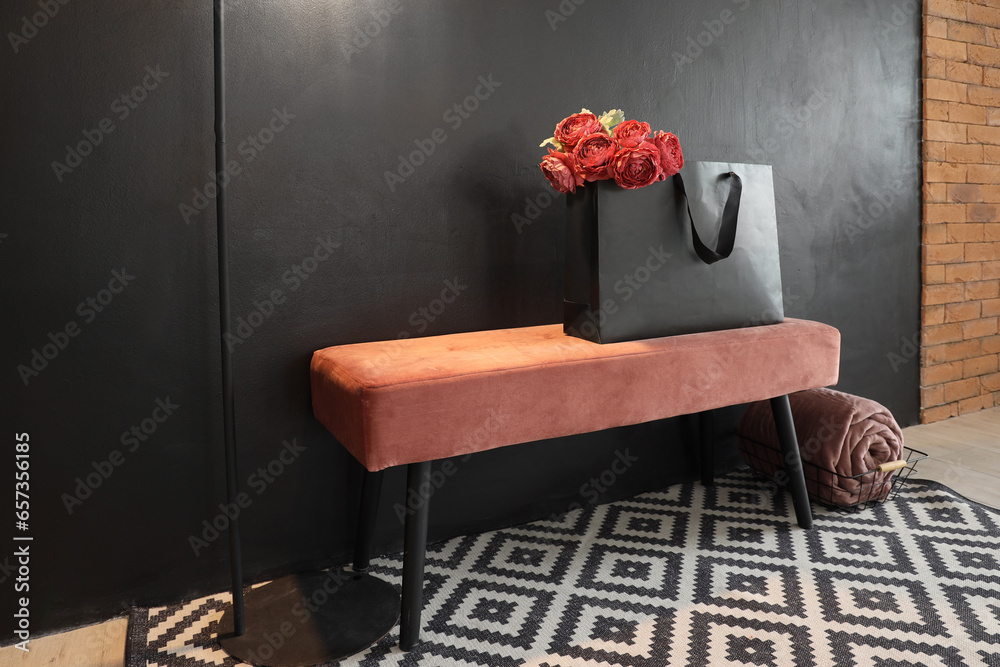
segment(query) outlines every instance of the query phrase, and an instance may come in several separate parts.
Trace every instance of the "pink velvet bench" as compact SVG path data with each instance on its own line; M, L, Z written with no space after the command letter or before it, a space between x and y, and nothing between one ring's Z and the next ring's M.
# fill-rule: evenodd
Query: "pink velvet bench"
M314 352L311 367L312 402L315 415L366 469L353 569L364 572L368 567L383 469L407 464L408 497L423 497L425 501L408 511L405 521L400 646L407 651L418 643L429 502L431 461L517 444L641 423L686 414L700 413L702 482L714 482L709 410L770 398L784 456L797 522L808 529L812 520L787 393L836 384L839 373L840 335L835 328L817 322L787 319L782 324L601 345L564 335L561 324L336 346Z

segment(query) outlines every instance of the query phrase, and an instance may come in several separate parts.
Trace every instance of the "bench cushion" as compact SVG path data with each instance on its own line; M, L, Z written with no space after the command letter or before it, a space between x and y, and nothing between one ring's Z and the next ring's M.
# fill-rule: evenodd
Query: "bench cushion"
M832 385L838 381L840 336L835 328L817 322L789 319L780 324L602 345L564 335L561 324L336 346L314 352L311 367L313 413L369 471L416 462L439 459L519 443L607 429L775 397L796 391Z

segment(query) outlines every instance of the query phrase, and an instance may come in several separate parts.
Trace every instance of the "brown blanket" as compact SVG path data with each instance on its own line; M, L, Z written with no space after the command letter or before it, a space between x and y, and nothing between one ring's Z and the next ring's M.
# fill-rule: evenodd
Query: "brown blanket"
M885 498L890 491L893 472L877 472L859 477L885 463L903 458L903 438L900 428L890 412L877 402L830 389L814 389L791 394L789 398L809 494L814 500L828 505L847 506ZM769 400L751 404L743 416L738 430L740 451L747 464L772 479L783 463Z

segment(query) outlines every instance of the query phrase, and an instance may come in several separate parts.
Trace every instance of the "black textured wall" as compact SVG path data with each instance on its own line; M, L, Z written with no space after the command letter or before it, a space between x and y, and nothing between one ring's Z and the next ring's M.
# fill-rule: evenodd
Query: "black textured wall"
M877 1L711 0L700 2L365 0L280 2L233 0L229 13L232 268L240 475L253 502L243 515L247 568L252 577L347 560L361 469L310 416L307 363L313 349L340 343L554 322L561 318L563 211L536 167L555 122L584 105L598 112L614 107L681 137L687 158L773 163L787 314L835 324L843 334L842 389L885 402L905 424L916 420L918 364L902 341L917 333L919 288L919 17ZM226 588L226 543L205 530L224 498L214 217L209 184L213 162L210 2L10 0L0 10L6 44L0 45L0 280L2 284L2 485L12 489L14 433L30 435L31 606L34 632L109 617L131 602L157 603ZM599 497L591 483L625 450L640 459L605 492L620 497L690 476L691 461L683 446L690 424L681 419L487 453L464 462L434 498L432 538L523 521ZM387 510L379 542L387 549L401 545L401 526ZM14 598L8 546L0 549L2 605ZM387 478L386 507L401 499L402 475ZM443 310L435 302L445 289L458 294ZM722 442L720 460L733 465L732 443ZM0 638L12 637L12 622L4 621Z

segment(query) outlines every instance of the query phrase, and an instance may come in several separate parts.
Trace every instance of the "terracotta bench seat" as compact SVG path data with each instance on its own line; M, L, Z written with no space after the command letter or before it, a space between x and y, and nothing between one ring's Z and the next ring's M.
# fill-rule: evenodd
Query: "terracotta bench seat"
M786 394L836 384L839 372L840 334L834 327L811 321L787 319L781 324L603 345L564 335L561 324L337 346L315 351L311 366L312 403L315 415L367 470L354 569L366 569L383 468L409 464L408 485L417 493L430 474L430 461L511 445L639 423L760 400L770 399L782 441L798 523L809 528L811 517ZM407 517L400 646L407 650L417 643L428 502ZM712 482L711 447L704 447L709 419L702 422L702 480Z

